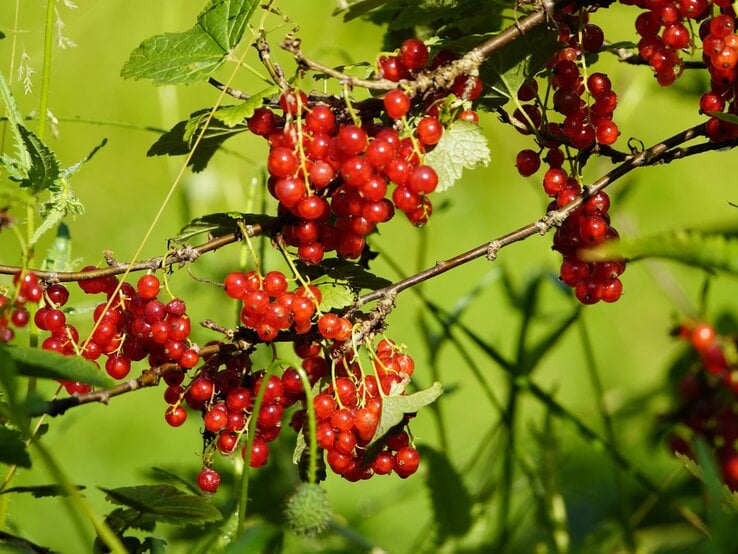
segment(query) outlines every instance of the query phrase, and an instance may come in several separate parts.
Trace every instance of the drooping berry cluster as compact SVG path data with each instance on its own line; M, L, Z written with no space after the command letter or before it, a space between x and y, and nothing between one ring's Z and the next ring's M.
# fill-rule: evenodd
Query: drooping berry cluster
M402 394L414 370L412 357L400 352L394 342L384 339L378 343L374 356L373 363L376 375L364 375L360 365L352 354L341 359L335 366L333 377L322 391L312 399L317 421L317 442L326 453L326 461L333 471L349 481L355 481L394 472L401 477L408 477L417 470L420 460L417 450L411 445L408 433L402 429L397 429L382 439L383 443L370 445L374 439L381 416L383 394ZM304 430L306 417L304 411L296 413L296 421L301 422Z
M617 95L612 89L610 79L604 73L592 73L584 80L584 55L598 51L604 43L604 34L598 26L586 22L588 13L573 18L567 13L558 17L560 49L549 60L550 77L548 85L553 92L550 109L543 105L538 96L538 82L531 79L521 87L517 95L519 100L527 103L513 114L518 130L526 134L537 132L542 150L524 149L517 154L516 163L519 173L524 176L534 175L541 166L541 151L547 151L543 158L548 167L543 178L543 191L553 199L547 208L551 210L560 209L582 194L582 187L576 176L578 172L578 152L587 152L598 146L608 146L616 141L620 131L612 119L617 103ZM622 294L622 284L618 278L626 268L623 261L588 263L581 258L581 250L618 237L617 231L611 226L608 213L610 202L606 192L600 192L587 199L581 207L573 212L556 232L553 247L564 256L559 276L563 282L574 289L577 298L584 304L593 304L599 301L615 302ZM570 173L563 168L567 159L563 149L573 153L569 157ZM563 121L555 122L551 120L551 110L564 117ZM548 120L545 124L542 110L546 110Z
M295 403L304 393L299 376L294 369L286 369L280 377L268 375L263 371L252 371L252 365L247 352L237 352L228 356L218 355L206 358L204 363L192 377L187 386L183 386L186 368L167 372L164 377L168 386L164 394L165 401L169 404L165 411L165 420L173 427L181 426L187 419L186 407L201 413L204 428L203 435L205 445L203 456L205 466L198 480L199 487L206 492L215 492L220 482L219 474L210 467L215 451L227 456L231 455L242 445L241 454L247 456L246 440L249 421L253 414L255 401L264 386L260 408L256 417L256 430L249 459L250 466L256 468L265 465L269 456L269 443L278 437L282 429L282 422L285 410Z
M127 283L120 284L116 276L102 277L78 281L80 287L86 294L106 294L106 300L97 305L93 313L94 328L88 340L80 341L79 332L75 326L67 322L66 315L62 308L70 295L62 284L51 285L45 292L45 305L35 313L34 322L39 329L50 333L41 344L43 349L67 355L79 355L94 362L102 356L106 356L105 369L110 376L116 379L124 379L130 371L132 362L148 358L148 363L153 367L168 362L172 362L186 368L194 367L199 361L198 351L191 347L188 340L191 328L184 301L175 297L165 304L157 298L161 284L155 275L144 275L138 280L136 288ZM64 383L69 392L89 392L89 386L79 383ZM82 271L93 271L96 267L88 266Z
M204 430L203 468L197 482L204 492L215 493L220 482L220 475L212 468L215 451L229 457L240 448L242 456L246 459L249 420L256 417L253 445L248 461L254 469L266 465L269 455L269 443L279 437L284 421L310 441L306 401L303 384L298 371L293 367L285 368L280 377L253 370L248 352L241 351L231 354L206 357L185 387L186 368L165 372L164 378L168 386L164 395L166 401L165 420L173 427L181 426L187 419L187 408L201 413ZM414 368L413 360L389 340L381 340L373 352L376 375L365 376L353 353L334 363L332 373L326 355L330 346L307 339L295 341L294 347L311 386L318 388L312 405L318 422L316 439L333 471L349 480L365 479L375 474L386 474L393 471L404 478L416 472L420 459L416 449L411 446L408 433L402 429L396 429L370 450L366 447L374 440L381 415L383 394L379 390L380 383L384 394L403 394ZM256 400L262 387L266 386L258 413L254 412ZM286 411L298 402L303 406L289 415Z
M554 236L553 248L561 253L564 258L560 270L560 279L567 285L573 288L577 299L584 304L594 304L601 300L610 303L617 301L622 293L622 284L619 277L625 270L625 262L621 260L588 262L581 259L582 251L595 246L607 240L618 239L618 232L611 227L608 212L610 202L606 193L602 191L585 200L582 206L576 209L557 230ZM549 207L555 209L564 205L582 192L577 181L567 177L562 170L549 170L546 175L548 180L558 179L569 182ZM555 171L562 172L553 176L549 174Z
M19 328L26 327L30 319L30 313L25 306L28 302L37 303L41 300L43 292L37 277L33 272L25 272L22 277L17 273L12 280L17 294L9 296L0 293L0 344L8 343L14 338L15 333L12 327Z
M321 301L321 291L316 287L311 285L301 286L293 291L288 291L288 280L282 272L272 270L262 277L253 271L248 273L234 272L225 277L225 292L231 298L242 300L243 304L240 316L241 323L246 327L255 330L259 338L265 342L272 342L281 330L293 329L296 334L304 334L311 330L313 317ZM350 323L347 330L350 334Z
M734 491L738 490L738 451L735 446L738 439L738 380L737 376L738 362L735 358L736 337L720 336L711 325L704 322L681 325L676 333L682 339L688 341L696 353L698 360L689 372L681 377L678 386L680 404L674 412L674 421L677 425L670 437L670 449L693 458L692 444L698 439L706 442L715 452L725 483Z
M350 118L342 107L311 100L302 91L288 90L280 97L281 116L268 107L258 108L248 122L249 129L255 134L266 138L270 145L267 165L270 176L268 184L270 193L279 201L279 212L285 221L283 236L288 244L297 248L298 255L305 263L319 263L327 252L335 251L340 257L359 258L364 250L365 238L379 224L391 220L397 208L416 226L424 226L433 211L428 195L436 189L438 178L433 168L422 163L424 153L440 141L444 129L438 118L437 96L427 100L426 114L411 125L408 115L415 102L402 88L387 93L383 101L384 114L366 110ZM427 47L418 39L409 39L402 44L399 55L380 57L378 76L394 81L411 78L426 65L429 55ZM468 98L475 98L481 93L481 80L460 75L449 91ZM439 54L432 63L445 63L452 58ZM476 114L466 111L459 115L472 120ZM389 195L390 184L396 186Z
M704 93L700 99L700 109L702 113L715 112L736 114L738 110L735 100L736 68L738 61L738 36L735 32L736 13L732 3L724 0L666 0L655 2L644 0L620 0L624 4L635 5L645 10L638 15L635 21L635 29L639 36L638 49L640 56L646 60L654 71L660 85L669 86L681 76L684 70L683 53L697 51L701 39L702 59L710 76L710 90ZM738 125L710 116L707 125L707 134L714 142L738 137ZM701 21L697 37L695 36L693 22Z

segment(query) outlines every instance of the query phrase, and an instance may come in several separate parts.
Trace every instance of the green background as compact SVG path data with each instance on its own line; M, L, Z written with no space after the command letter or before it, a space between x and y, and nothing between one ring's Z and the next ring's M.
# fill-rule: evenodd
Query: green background
M110 249L117 260L130 260L182 165L183 158L146 158L146 150L158 135L145 127L168 128L194 110L213 105L219 92L206 84L158 88L145 81L123 81L118 74L129 53L147 36L191 27L203 1L156 2L136 0L98 2L79 0L76 11L59 4L65 35L77 44L72 48L54 48L49 107L58 120L56 136L48 141L65 166L78 161L105 137L108 143L72 182L87 211L85 215L69 222L77 266L103 263L102 252ZM679 467L654 431L656 418L670 407L666 371L681 347L667 333L677 321L696 315L704 273L658 260L630 264L623 278L625 294L617 304L585 307L584 315L606 391L605 402L616 414L616 430L623 452L658 484ZM138 391L104 405L83 406L52 422L45 440L73 481L87 485L86 495L101 514L111 509L95 486L109 488L152 481L151 466L173 469L193 479L199 467L199 422L193 413L183 428L171 429L164 421L163 388ZM524 180L514 169L515 153L533 143L501 124L493 114L483 114L480 123L489 141L493 161L488 168L465 172L463 180L447 193L433 195L435 206L448 202L421 231L396 216L371 242L409 274L537 219L548 204L539 186L542 173ZM718 152L634 172L611 187L613 224L625 236L733 221L737 162L733 152ZM478 260L423 285L423 294L448 310L480 282L486 287L464 314L463 322L504 353L514 354L520 317L507 298L502 276L505 272L518 291L535 275L544 272L540 316L533 322L532 337L541 336L555 319L566 315L575 304L555 282L560 257L550 249L551 236L533 238L502 251L496 263ZM187 172L142 252L143 257L164 254L167 241L191 218L218 210L255 211L262 196L255 181L268 151L262 140L239 134L200 175ZM326 484L337 517L374 544L391 552L409 552L432 515L422 472L406 481L390 476L352 485L330 474ZM617 144L622 150L631 136L649 145L700 121L696 99L708 82L688 74L671 90L661 90L646 67L621 66L604 54L601 60L620 98L615 118L623 133ZM555 427L562 441L559 476L575 542L612 522L615 499L610 461L564 426ZM298 25L306 54L329 65L373 60L382 46L382 30L361 19L346 23L332 15L333 1L278 1L278 7ZM498 418L458 352L446 346L439 362L440 377L450 392L440 400L453 463L463 468ZM588 379L577 326L572 327L537 369L533 379L581 418L601 430L595 397ZM55 550L80 553L84 547L59 499L36 500L17 495L10 500L9 530ZM25 95L14 74L14 92L25 114L38 109L42 60L44 2L20 2L14 66L25 51L33 68L32 91ZM418 315L422 305L409 290L399 297L397 310L389 317L389 332L415 358L417 384L427 387L431 382ZM224 324L232 323L237 306L224 300L222 291L176 270L169 287L187 302L193 322L209 318ZM192 265L192 275L217 282L237 266L244 253L235 244ZM634 9L616 5L610 12L593 15L610 40L633 40ZM536 443L530 431L541 426L544 412L535 401L521 403L519 450L536 459ZM733 309L736 286L731 277L713 278L707 318ZM286 463L277 468L273 460L269 476L279 473L278 484L258 486L256 502L279 508L284 499L268 488L296 483L296 471ZM0 29L9 36L0 42L0 69L8 77L15 2L7 0L0 13ZM499 400L505 398L505 374L470 345L466 345ZM417 444L438 446L438 434L428 410L412 422ZM293 64L276 46L291 26L273 19L269 37L276 58L291 73ZM18 264L17 248L10 232L0 233L0 263ZM257 77L241 68L233 86L250 93L265 88ZM51 480L39 466L18 473L17 485L43 484ZM514 483L516 507L529 505L528 482L520 476ZM605 172L611 165L593 160L584 176L591 179ZM372 269L393 280L399 275L379 257ZM320 544L290 539L294 551L319 550ZM76 304L92 308L95 302L71 286ZM483 476L484 468L466 475L470 491ZM646 493L628 480L636 507ZM279 441L288 453L294 434L286 429ZM89 328L89 311L72 320L82 329ZM202 343L215 337L197 327L193 339ZM517 538L522 552L533 536L523 530ZM224 81L234 66L227 63L217 76ZM173 543L172 551L190 551L187 543ZM224 505L229 489L224 487L215 500ZM320 90L321 83L306 79L303 86ZM218 465L226 476L234 471L225 462ZM487 452L491 465L502 452ZM277 255L269 254L270 263L279 268ZM174 531L164 525L157 536ZM477 519L493 518L484 511Z

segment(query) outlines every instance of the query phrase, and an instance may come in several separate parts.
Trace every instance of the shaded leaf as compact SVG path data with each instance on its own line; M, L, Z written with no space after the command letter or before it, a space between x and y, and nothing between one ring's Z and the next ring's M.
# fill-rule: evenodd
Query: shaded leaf
M385 435L392 428L403 421L406 414L415 414L423 407L432 403L442 394L443 390L441 383L436 382L431 387L409 395L387 395L382 400L382 406L380 420L374 436L370 444L374 443Z
M186 493L170 485L161 484L124 487L113 489L101 488L110 502L129 507L147 516L153 521L170 523L178 525L198 525L209 522L222 520L222 515L214 505L205 497Z
M64 356L58 353L37 348L32 348L12 346L1 346L0 352L7 353L17 364L18 374L23 376L61 380L80 381L95 386L108 388L114 385L112 380L101 372L93 362L77 356Z
M223 554L241 554L251 552L276 552L282 550L275 548L274 543L281 538L282 530L278 527L262 522L257 521L245 527L231 543L224 549Z
M68 492L60 485L53 484L51 485L27 486L18 486L5 489L0 491L0 495L10 493L28 493L37 498L62 496L64 497L68 496ZM76 485L77 490L84 490L85 486Z
M694 267L699 267L709 270L719 270L738 275L738 238L731 236L735 231L727 231L723 233L705 233L693 231L681 230L663 234L606 242L594 248L581 251L584 259L591 261L622 258L635 259L653 257L670 259Z
M361 0L352 4L345 9L338 9L333 13L336 15L341 12L345 12L343 18L344 22L347 22L357 18L376 8L388 3L397 1L395 0Z
M426 487L430 495L435 516L434 521L438 524L439 543L443 543L448 536L463 536L470 529L472 522L471 509L473 502L459 472L453 466L447 456L425 445L421 445L419 449L423 462L421 462L429 468L425 474L426 482Z
M239 224L244 225L267 225L274 221L273 217L262 214L252 214L237 212L220 212L206 215L195 219L181 229L179 234L171 240L178 242L185 242L198 235L206 233L213 237L217 237L239 232Z
M174 472L160 467L152 466L150 472L155 478L165 478L178 483L184 486L194 494L202 496L204 494L198 487L194 486L191 480L181 476Z
M147 152L147 157L164 155L173 156L186 155L190 153L197 132L200 126L206 119L212 109L207 108L192 113L189 119L179 122L171 129L160 136ZM231 128L216 121L211 121L195 151L188 162L194 172L202 171L207 165L210 159L220 147L225 140L248 129L246 125L236 125Z
M544 68L556 46L558 38L558 32L554 29L541 25L532 29L506 46L493 53L480 67L480 76L489 89L507 98L516 98L517 91L524 82L534 76Z
M0 531L0 551L4 553L23 554L53 554L54 551L48 548L36 544L24 538L15 536L4 531Z
M157 85L166 84L186 84L203 80L215 71L225 60L227 55L240 41L247 23L258 4L258 0L211 0L208 6L199 15L195 26L184 32L156 35L145 40L133 51L121 71L121 77L134 79L149 78Z
M0 427L0 463L11 465L15 465L26 468L32 467L30 457L26 449L26 446L19 431L5 427Z
M545 335L533 346L524 352L521 361L521 372L528 373L533 370L549 350L558 344L562 336L574 322L576 322L581 312L581 305L578 304L571 314L557 326L552 329Z
M440 140L433 150L425 156L424 163L432 167L438 175L439 181L436 190L441 192L453 186L457 180L461 177L463 169L473 169L480 166L486 166L490 161L490 152L486 138L477 124L464 121L455 121L450 127L445 130Z
M337 258L323 260L321 263L313 265L306 265L298 262L297 267L300 274L315 280L323 276L330 277L338 281L343 281L358 289L368 289L375 290L390 285L391 281L373 274L357 263Z

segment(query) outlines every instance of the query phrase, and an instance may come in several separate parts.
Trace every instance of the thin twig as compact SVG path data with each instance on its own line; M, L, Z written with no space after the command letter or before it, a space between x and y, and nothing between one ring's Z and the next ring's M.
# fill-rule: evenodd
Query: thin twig
M194 247L186 245L165 256L160 256L136 262L115 262L108 250L105 254L106 260L111 267L82 272L59 272L39 270L32 270L39 279L49 282L66 282L87 280L116 275L129 271L155 270L177 264L182 264L192 261L204 253L216 250L226 245L239 241L242 237L240 233L229 233L229 234L213 238L200 245ZM271 231L277 224L278 218L274 218L266 224L245 225L249 238ZM16 275L23 269L17 266L0 265L0 274Z
M207 82L219 90L224 91L228 95L236 99L241 100L248 100L250 96L237 89L229 87L212 77L210 77Z
M590 196L602 190L632 170L643 166L654 165L663 161L677 159L672 149L705 133L705 124L703 123L681 132L641 152L619 165L587 187L583 193L561 209L549 212L541 218L527 225L444 261L437 262L434 266L393 284L374 291L359 298L355 304L354 309L374 301L389 297L393 298L400 292L478 258L486 256L490 261L494 260L501 249L536 234L544 235L552 228L558 226ZM706 150L714 150L726 147L724 143L707 143L702 147Z

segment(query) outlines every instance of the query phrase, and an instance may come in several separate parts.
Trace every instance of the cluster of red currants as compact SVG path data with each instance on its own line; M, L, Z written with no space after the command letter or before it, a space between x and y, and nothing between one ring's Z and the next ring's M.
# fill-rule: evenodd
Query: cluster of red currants
M306 398L300 374L294 367L287 367L279 378L261 371L253 372L248 352L241 351L232 354L205 356L203 366L195 373L187 386L183 386L186 371L181 368L165 371L164 378L168 386L163 397L169 405L164 413L167 423L176 428L187 420L187 407L202 414L204 430L203 468L197 481L203 492L215 493L220 483L220 476L212 466L215 451L229 457L240 448L241 454L254 469L267 464L269 453L268 443L279 437L289 408L299 402L303 405L289 416L290 427L309 438ZM381 416L382 400L381 386L385 394L402 394L414 367L412 359L389 340L381 340L376 348L374 364L380 384L374 376L364 376L358 363L345 357L335 363L331 377L323 345L319 342L299 339L293 343L295 351L302 360L302 368L310 385L323 384L318 386L320 392L313 397L313 406L318 424L316 440L332 470L348 480L366 479L375 474L387 474L393 470L403 478L417 471L420 458L405 429L395 429L377 446L367 447L374 439ZM248 452L248 428L251 417L256 417L252 449ZM258 413L253 412L262 387L265 387Z
M257 468L266 464L269 456L269 443L280 435L284 411L305 395L298 372L292 367L283 372L281 378L262 371L253 372L248 352L242 351L226 355L221 354L205 357L204 362L185 388L182 384L185 377L185 370L181 369L166 372L163 377L168 385L163 396L169 405L165 412L165 419L173 428L182 425L187 419L186 406L201 413L204 427L203 436L205 445L203 455L204 467L198 480L199 487L205 492L214 493L220 482L219 474L211 468L214 451L230 457L242 443L241 453L245 460L248 455L250 467ZM247 450L246 440L249 421L253 414L255 402L261 393L262 399L255 421L255 431L250 454Z
M42 349L58 352L65 355L79 355L94 362L103 355L107 357L105 367L108 374L115 379L124 379L131 370L131 362L146 359L152 367L171 362L185 368L194 367L199 361L198 351L191 347L188 340L191 328L184 301L175 297L165 304L157 298L161 285L157 277L151 274L140 277L135 288L127 283L120 284L116 276L92 278L78 281L80 287L86 294L106 294L106 300L97 305L93 313L93 330L88 340L80 342L78 329L66 321L65 313L60 309L68 298L68 293L62 285L53 285L46 291L47 303L37 311L34 320L39 329L49 331L51 335L42 342ZM66 386L69 393L89 391L88 385ZM95 266L88 266L82 271L95 271Z
M673 412L677 427L670 436L670 449L688 456L695 457L691 445L697 438L705 441L715 452L726 484L734 491L738 491L738 451L735 446L738 439L738 414L735 409L738 386L735 363L728 362L726 350L735 350L736 337L719 336L711 325L701 322L680 326L676 334L684 340L688 341L697 354L699 360L694 369L682 377L679 382L680 406Z
M313 405L317 421L317 443L326 453L326 460L332 471L350 481L367 479L374 475L384 475L393 471L402 478L408 477L417 470L420 460L419 452L410 444L409 434L403 429L407 422L403 422L377 444L372 444L381 416L383 394L402 394L413 372L414 364L410 356L401 352L392 341L383 338L377 345L373 362L376 375L364 375L353 353L336 363L333 377L322 391L313 398ZM304 423L306 417L304 410L295 414L295 421Z
M547 150L544 159L548 167L543 179L543 188L546 194L553 199L547 209L552 210L562 208L582 194L582 188L575 174L576 155L572 157L572 175L562 168L566 159L562 145L569 149L588 151L599 145L613 145L619 134L618 126L611 120L617 104L617 95L612 89L610 79L604 73L591 73L585 82L582 70L584 54L596 52L603 46L604 34L598 26L586 22L587 14L580 18L565 14L558 18L560 48L549 61L550 77L549 85L553 92L551 109L564 117L562 122L543 122L542 109L546 109L538 97L538 85L536 80L527 81L517 93L518 99L527 103L512 115L518 129L525 134L537 132L542 150ZM553 247L564 256L559 276L563 282L574 289L577 299L584 304L593 304L599 301L614 302L621 296L622 286L619 277L626 267L623 261L609 261L589 263L581 259L581 250L619 236L611 226L608 213L610 202L606 193L600 192L585 200L582 206L573 212L556 232ZM516 165L521 176L530 176L537 172L541 164L541 153L530 149L525 149L517 154Z
M8 343L14 338L15 333L11 325L16 328L23 328L29 323L30 313L26 307L27 302L37 303L42 299L43 290L36 275L30 271L22 274L16 274L13 279L16 293L13 297L0 293L0 344Z
M738 61L738 35L734 32L736 15L732 2L725 0L665 0L657 2L646 0L619 0L624 4L635 5L645 10L637 16L634 27L641 38L638 44L639 54L650 64L660 85L665 86L671 85L682 73L685 66L680 52L694 50L697 37L693 36L692 21L701 21L698 33L702 43L703 54L702 59L710 75L712 87L700 98L700 112L719 112L738 113L738 107L735 102L736 68ZM738 125L711 116L707 125L707 134L714 142L738 137Z
M234 272L227 275L224 282L226 294L232 298L241 300L243 304L240 316L241 323L246 327L255 330L260 340L270 342L276 338L280 330L287 330L291 328L298 334L304 334L312 330L312 320L322 299L320 290L312 285L299 286L295 291L288 291L288 280L282 272L272 270L262 277L256 272L252 271L247 273ZM351 324L346 320L341 335L345 339L350 336Z
M404 89L400 88L388 92L383 101L385 116L376 113L376 107L355 112L333 102L311 101L302 91L288 90L280 98L281 116L268 107L259 107L248 121L250 131L269 140L270 148L267 164L270 177L268 184L269 191L279 202L279 212L285 221L283 235L288 245L296 247L301 260L306 263L319 263L327 252L335 251L340 256L353 259L360 257L365 248L365 238L378 224L391 220L397 208L416 226L425 225L432 212L432 205L427 195L436 189L438 177L432 168L422 163L424 153L441 139L443 128L437 116L438 103L425 103L426 116L412 122L406 117L413 106L413 100ZM428 63L429 49L418 39L409 39L402 44L398 56L380 56L377 75L390 80L412 79ZM481 94L481 81L462 75L450 90L471 99ZM449 56L439 54L433 62L447 63ZM463 112L465 119L475 120L474 112ZM396 187L388 194L391 182Z

